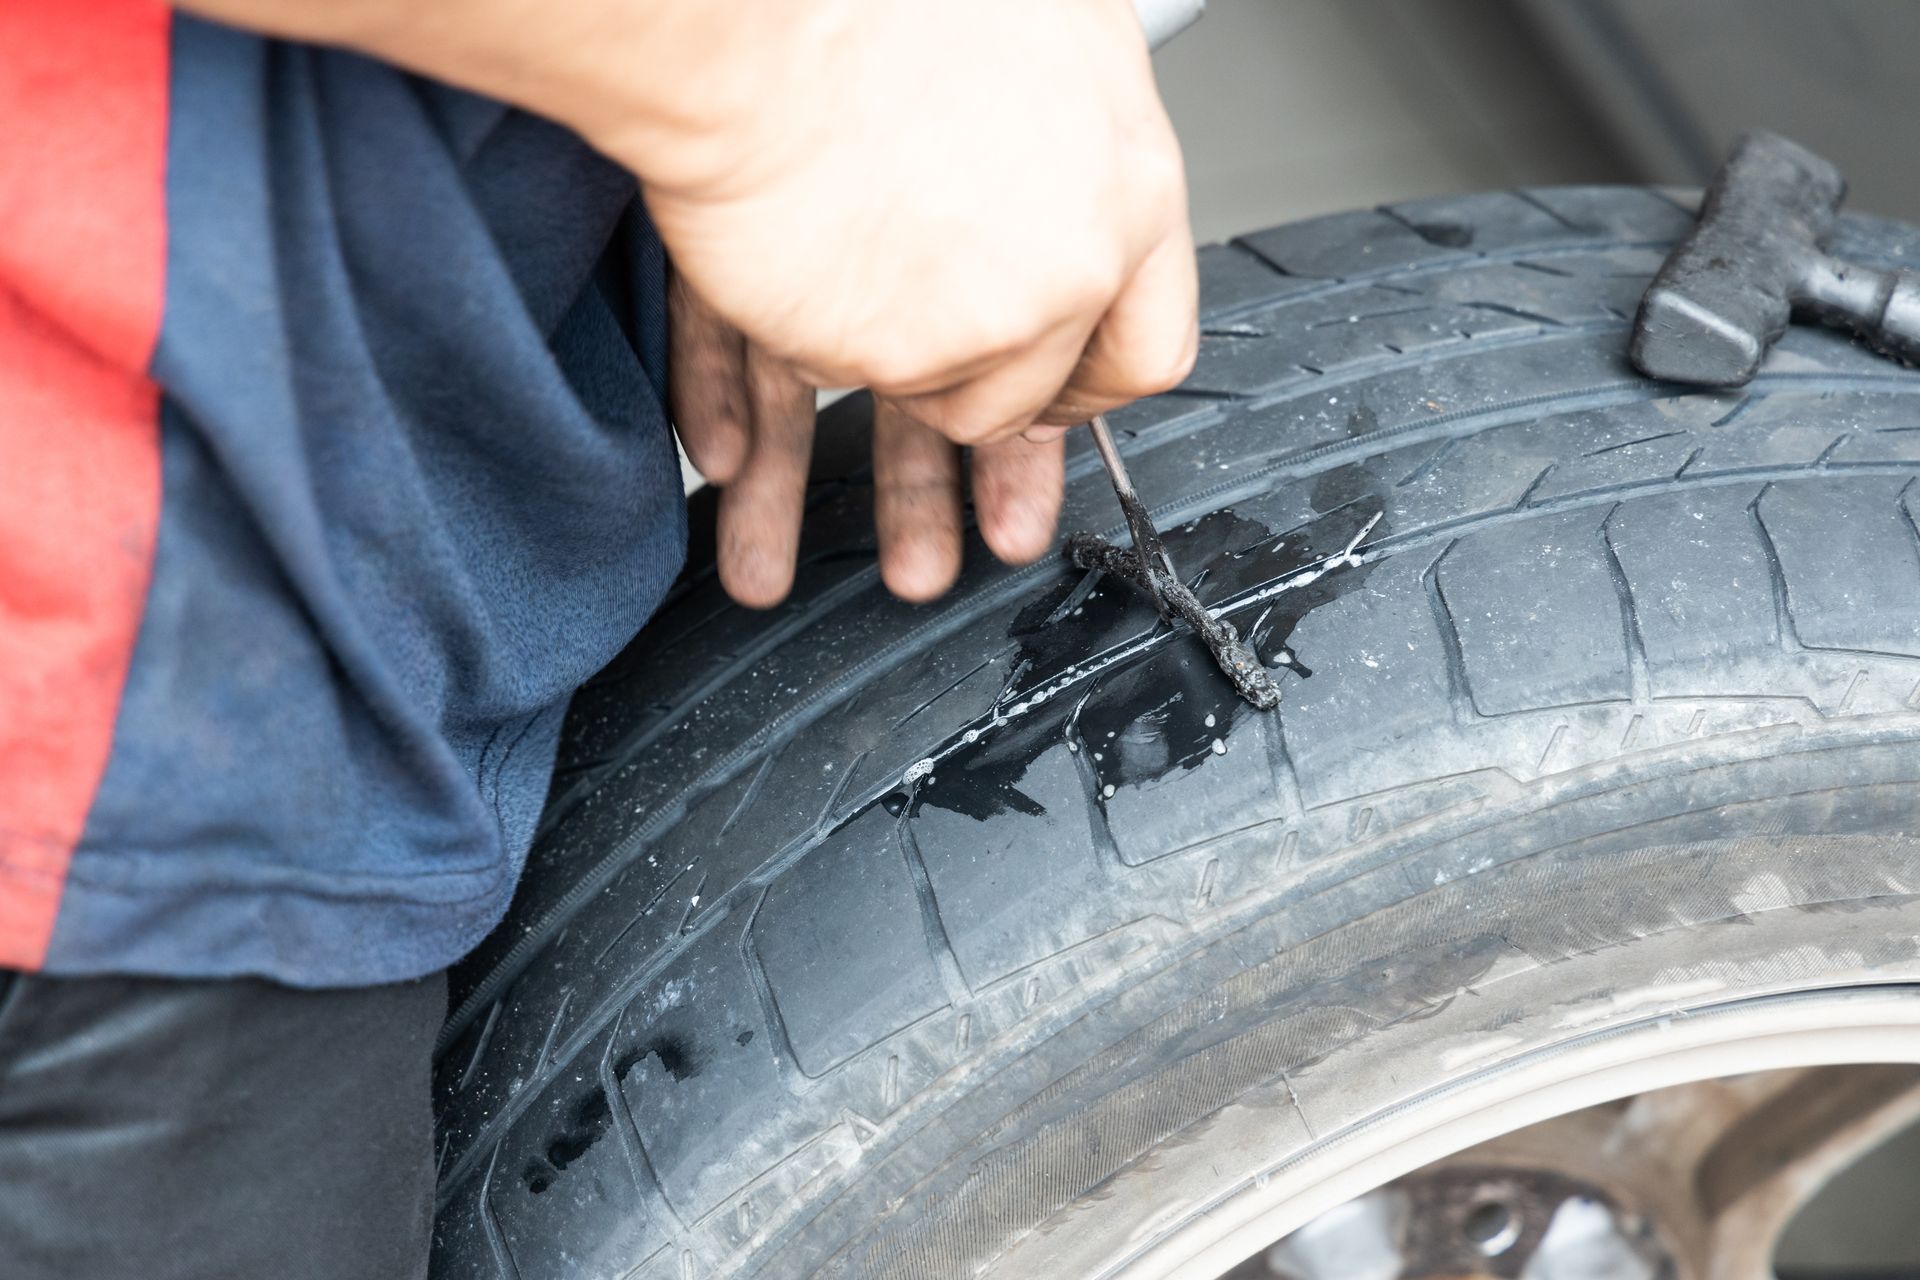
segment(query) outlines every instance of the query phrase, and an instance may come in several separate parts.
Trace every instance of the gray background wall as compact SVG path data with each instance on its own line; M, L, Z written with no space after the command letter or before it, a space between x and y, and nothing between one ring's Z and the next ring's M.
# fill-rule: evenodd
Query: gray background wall
M1525 184L1623 180L1630 175L1625 159L1583 101L1570 92L1547 44L1501 0L1211 0L1206 17L1155 55L1160 87L1185 150L1196 233L1205 241L1303 216L1435 193Z
M1697 185L1741 129L1760 125L1787 133L1836 160L1850 178L1854 206L1920 220L1920 170L1910 129L1920 113L1920 5L1910 0L1211 0L1206 18L1155 56L1161 87L1186 150L1197 231L1207 240L1301 216L1427 194L1517 184L1633 180Z

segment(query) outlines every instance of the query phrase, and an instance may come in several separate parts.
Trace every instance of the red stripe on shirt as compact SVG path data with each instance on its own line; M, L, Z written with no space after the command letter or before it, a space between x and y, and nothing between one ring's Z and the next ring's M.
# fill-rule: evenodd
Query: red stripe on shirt
M107 762L119 702L144 605L160 508L158 391L147 375L163 308L169 12L161 0L7 0L0 4L0 967L36 969L46 956L69 863Z

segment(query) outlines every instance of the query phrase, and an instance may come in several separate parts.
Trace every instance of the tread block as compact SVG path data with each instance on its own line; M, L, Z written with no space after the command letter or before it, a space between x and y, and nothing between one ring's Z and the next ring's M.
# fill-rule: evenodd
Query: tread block
M622 1112L589 1070L567 1090L554 1090L515 1120L498 1149L488 1202L519 1280L576 1280L580 1276L618 1275L636 1259L650 1255L670 1242L670 1224L658 1197L639 1185L629 1153L633 1138ZM605 1047L605 1035L582 1056L585 1063L596 1064Z
M1224 684L1210 654L1189 637L1091 691L1077 716L1081 750L1101 791L1095 798L1122 863L1140 866L1225 833L1284 818L1290 810L1277 788L1265 735L1268 717L1250 713Z
M1447 656L1427 599L1422 570L1435 553L1419 559L1408 557L1381 563L1369 577L1365 588L1309 614L1296 628L1289 646L1313 674L1305 679L1283 677L1284 700L1278 716L1304 801L1309 808L1478 765L1484 752L1459 735L1454 722L1472 714L1461 693L1458 708L1450 704Z
M1200 247L1197 254L1200 295L1200 310L1203 320L1225 312L1235 311L1316 286L1314 282L1284 275L1244 248L1229 244L1213 244Z
M1859 650L1920 657L1920 535L1902 495L1910 496L1910 477L1840 476L1783 481L1767 487L1754 508L1777 557L1789 616L1800 643L1812 648Z
M1440 301L1522 313L1562 325L1614 322L1625 325L1637 306L1649 272L1659 266L1658 255L1642 250L1617 250L1572 258L1561 254L1541 264L1490 262L1457 271L1410 276L1396 288ZM1567 276L1588 276L1580 288L1568 288Z
M645 985L623 1013L613 1051L614 1070L662 1193L683 1221L700 1218L761 1172L727 1157L736 1151L788 1152L816 1136L817 1125L781 1102L791 1096L779 1029L757 997L737 929L717 929L701 934L665 975Z
M1385 210L1434 244L1465 249L1493 244L1503 250L1535 244L1560 242L1572 238L1586 238L1588 230L1570 227L1566 219L1547 207L1512 191L1446 195L1394 203Z
M1679 239L1693 228L1694 214L1682 205L1690 202L1691 193L1663 192L1648 189L1607 186L1564 186L1528 188L1524 195L1578 230L1572 234L1665 243Z
M1779 643L1769 567L1748 509L1755 491L1745 485L1645 497L1622 503L1607 522L1607 535L1629 584L1653 693L1678 692L1662 682L1686 674L1682 689L1701 692L1698 675L1732 656Z
M929 956L918 899L898 837L898 821L878 805L846 825L805 856L805 874L784 874L772 886L752 928L753 942L801 1069L816 1076L946 1003L938 972ZM859 922L857 929L821 930L818 921L836 917Z
M1497 527L1462 538L1437 568L1438 597L1455 630L1469 694L1478 713L1496 715L1549 706L1627 699L1630 692L1620 601L1602 547L1600 524L1604 514L1580 510L1544 515L1520 525Z
M1465 256L1471 251L1427 239L1406 224L1382 212L1369 210L1327 215L1240 237L1234 243L1243 245L1290 275L1323 279L1338 279L1366 272L1382 271L1417 263Z
M936 646L910 660L876 687L863 693L860 704L866 732L856 740L860 754L848 785L848 796L865 796L899 778L900 761L916 759L937 747L952 723L969 723L988 715L1005 688L1016 653L983 629L983 633Z
M1714 406L1683 398L1627 404L1563 416L1545 425L1549 439L1557 434L1557 457L1551 471L1542 476L1530 492L1529 501L1537 503L1573 495L1601 496L1646 485L1651 477L1673 476L1689 466L1710 432Z
M1700 455L1689 466L1691 472L1725 471L1740 468L1803 466L1823 457L1837 461L1854 441L1900 440L1903 433L1886 430L1909 424L1920 425L1920 416L1910 397L1853 391L1836 393L1769 388L1700 399L1720 410L1699 433ZM1914 432L1914 446L1920 446L1920 432ZM1870 460L1872 455L1864 450L1860 460Z
M1035 757L1016 784L1042 811L1023 824L985 823L965 814L928 805L913 816L908 827L928 876L948 938L967 984L975 990L1126 922L1124 906L1105 890L1102 855L1080 767L1064 741Z

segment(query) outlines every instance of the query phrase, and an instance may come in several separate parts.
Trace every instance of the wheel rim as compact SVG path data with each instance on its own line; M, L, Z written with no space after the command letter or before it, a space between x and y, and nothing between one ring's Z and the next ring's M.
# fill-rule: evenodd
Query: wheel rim
M1920 986L1890 985L1813 991L1682 1009L1565 1041L1414 1096L1360 1123L1324 1137L1201 1203L1189 1203L1142 1224L1135 1238L1107 1249L1103 1260L1078 1272L1113 1280L1213 1280L1323 1214L1404 1176L1523 1129L1615 1100L1737 1075L1861 1064L1920 1064ZM1027 1274L1035 1264L1057 1266L1061 1259L1044 1237L1007 1254L1011 1274ZM1714 1271L1708 1280L1745 1280L1770 1273L1749 1269Z
M1298 1280L1425 1280L1432 1277L1616 1277L1637 1280L1756 1280L1770 1275L1775 1252L1790 1222L1833 1176L1920 1116L1920 1066L1907 1063L1791 1068L1681 1084L1570 1112L1461 1151L1317 1218L1303 1230L1230 1273L1233 1279L1278 1276Z

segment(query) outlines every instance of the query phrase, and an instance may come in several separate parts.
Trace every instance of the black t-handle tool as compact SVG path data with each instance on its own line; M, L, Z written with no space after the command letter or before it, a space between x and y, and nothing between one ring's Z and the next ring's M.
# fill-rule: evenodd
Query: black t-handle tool
M1696 227L1670 254L1642 299L1629 352L1635 365L1649 377L1697 385L1738 386L1750 380L1796 309L1828 324L1852 330L1882 352L1906 361L1920 360L1920 277L1908 270L1886 270L1843 261L1823 250L1845 193L1844 179L1829 161L1778 135L1758 130L1739 139L1706 192Z

